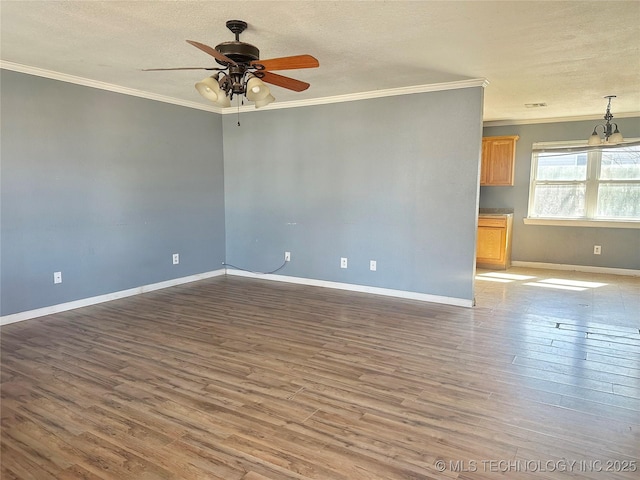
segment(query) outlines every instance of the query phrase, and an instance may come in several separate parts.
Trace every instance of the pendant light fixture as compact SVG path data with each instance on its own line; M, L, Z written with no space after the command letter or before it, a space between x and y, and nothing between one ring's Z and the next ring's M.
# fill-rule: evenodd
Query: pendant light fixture
M616 98L616 95L610 95L603 97L608 99L608 103L606 113L603 118L606 120L606 124L599 124L595 126L593 132L588 140L588 145L593 146L603 144L617 144L623 142L623 137L618 128L617 123L611 123L613 116L610 110L612 98ZM598 127L602 127L604 138L601 138L597 131Z

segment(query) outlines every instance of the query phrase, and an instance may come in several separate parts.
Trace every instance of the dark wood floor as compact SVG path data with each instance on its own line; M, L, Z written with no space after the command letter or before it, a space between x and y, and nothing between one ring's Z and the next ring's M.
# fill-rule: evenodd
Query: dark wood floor
M235 480L294 479L578 479L637 479L640 468L640 334L637 326L611 325L588 318L483 306L467 309L312 287L234 277L216 278L6 326L1 328L2 479L212 479Z

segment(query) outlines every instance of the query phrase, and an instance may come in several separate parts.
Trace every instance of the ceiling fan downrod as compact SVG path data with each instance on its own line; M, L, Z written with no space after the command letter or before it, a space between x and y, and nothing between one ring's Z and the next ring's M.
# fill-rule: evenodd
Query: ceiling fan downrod
M239 20L228 20L226 23L227 28L233 33L235 34L235 41L239 43L239 36L243 31L247 29L248 25L246 22Z

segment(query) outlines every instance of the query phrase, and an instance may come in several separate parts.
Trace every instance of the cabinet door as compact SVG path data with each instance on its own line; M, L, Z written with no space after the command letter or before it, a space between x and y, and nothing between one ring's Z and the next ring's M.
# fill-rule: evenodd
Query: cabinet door
M481 185L494 186L512 186L514 182L515 152L515 146L519 136L505 136L501 137L484 137L482 143Z
M476 259L479 264L502 265L505 263L506 247L506 227L479 227L477 237L477 248Z
M494 185L514 185L515 140L509 139L503 140L495 140L490 143L490 167L487 173L487 183Z

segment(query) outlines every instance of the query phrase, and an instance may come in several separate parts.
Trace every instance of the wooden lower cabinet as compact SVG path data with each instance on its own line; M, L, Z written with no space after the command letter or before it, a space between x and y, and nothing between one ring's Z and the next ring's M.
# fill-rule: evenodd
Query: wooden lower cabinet
M511 246L512 224L513 214L506 214L504 215L480 215L478 221L476 261L477 267L484 268L495 268L506 269L510 266L511 260Z

